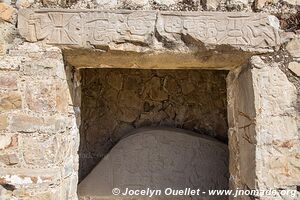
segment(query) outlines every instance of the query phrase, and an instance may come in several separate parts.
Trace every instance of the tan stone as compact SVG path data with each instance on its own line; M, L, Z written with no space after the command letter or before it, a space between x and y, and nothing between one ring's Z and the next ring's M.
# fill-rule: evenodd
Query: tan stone
M15 11L15 10L12 6L5 4L7 3L1 3L0 1L0 19L5 20L3 21L11 22L13 14Z
M205 2L207 3L205 5L207 10L215 10L220 6L221 0L206 0Z
M277 0L256 0L255 3L256 8L258 9L262 9L265 5L270 4L275 4L279 1Z
M47 166L54 166L63 161L64 160L67 153L68 145L66 145L70 142L68 137L55 136L43 135L39 135L33 137L29 136L25 136L20 139L22 141L22 145L24 148L22 152L25 163L30 166L38 166L42 167Z
M300 63L298 62L290 62L288 67L293 73L299 77L300 75Z
M6 51L6 49L5 44L0 44L0 56L5 55Z
M112 7L117 6L118 2L118 0L96 0L97 4L102 7L102 6L107 8L108 6L109 8Z
M0 114L0 130L5 130L8 126L8 122L7 115L3 114Z
M145 92L149 94L150 98L155 101L163 101L168 99L168 95L163 89L162 84L161 86L161 81L159 77L153 77L149 82L147 86L146 87Z
M182 47L187 47L186 40L199 41L198 47L201 49L202 44L207 44L208 47L214 48L218 45L228 45L246 50L255 50L264 52L268 51L272 51L272 46L278 46L280 42L278 32L279 24L269 23L269 16L262 13L244 13L226 12L222 13L218 12L213 13L197 12L194 13L190 12L164 12L150 11L146 12L138 11L110 11L109 18L98 20L97 15L101 15L101 11L90 11L95 13L94 15L76 10L72 12L74 16L70 20L69 24L73 25L69 27L64 27L65 32L63 37L59 37L59 32L53 32L54 23L63 23L62 21L52 22L49 16L65 14L64 11L59 11L51 10L40 12L29 10L21 10L19 13L18 26L20 34L29 41L45 40L49 44L65 44L86 47L92 46L108 49L116 50L138 52L146 52L152 50L155 38L160 44L155 45L155 50L165 50L165 47L172 46L169 49L181 51ZM90 27L107 27L106 23L115 25L109 28L105 31L99 30L82 38L80 32L90 32ZM30 27L29 23L37 24L42 19L50 22L48 30L42 30L39 26ZM207 19L211 21L205 28L211 30L209 33L198 34L203 30L198 24L206 24ZM237 26L233 28L229 25L239 19L244 21ZM247 4L249 0L241 0L233 2L233 4ZM92 22L78 28L79 23L88 20ZM145 2L149 2L145 0L132 2L142 6ZM234 35L230 34L231 31L237 31L243 35ZM223 34L219 35L217 30L224 30ZM257 17L261 18L261 23L257 24ZM33 22L30 21L32 16L36 16ZM120 15L127 20L119 20ZM224 39L222 35L227 35L230 37ZM44 31L47 31L43 34L36 34ZM247 37L243 41L240 37ZM233 22L228 22L229 18ZM263 34L253 34L258 32ZM80 29L83 27L85 30ZM123 56L127 57L127 54Z
M299 6L300 4L300 0L283 0L283 2L285 2L291 5Z
M72 103L71 100L70 93L67 82L63 82L62 84L58 84L56 87L56 110L62 113L67 113L68 111L69 105L73 104Z
M12 135L14 136L10 135L6 134L7 135L0 135L0 150L16 147L18 142L18 136L16 135Z
M8 111L16 109L20 109L22 105L21 94L18 92L5 92L1 94L0 99L0 110L1 112L5 111Z
M30 7L34 2L34 0L17 0L16 3L17 8L22 9Z
M6 165L15 165L19 163L19 159L16 154L6 154L4 155L0 155L0 163L2 163Z
M169 6L178 2L178 0L154 0L154 2L158 3L156 4L161 4Z
M64 119L59 116L43 117L45 118L37 117L25 114L14 114L11 119L10 130L14 132L33 132L37 131L50 133L64 131L66 127L66 122Z
M287 50L291 55L292 56L296 58L300 58L300 37L297 37L295 38L288 43L286 47Z
M5 89L17 89L17 87L18 75L15 73L1 73L0 76L0 88Z
M56 89L55 82L51 81L43 80L44 81L32 82L27 83L25 97L28 108L36 112L53 112L57 109L55 109L56 105Z

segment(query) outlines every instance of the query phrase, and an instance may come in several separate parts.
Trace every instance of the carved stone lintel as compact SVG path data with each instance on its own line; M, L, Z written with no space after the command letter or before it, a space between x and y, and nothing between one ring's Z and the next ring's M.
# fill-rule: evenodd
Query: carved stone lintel
M189 36L195 41L208 45L229 45L235 47L250 49L272 49L280 44L279 32L278 27L274 25L274 17L263 14L252 13L208 12L170 12L148 11L107 11L85 10L32 10L24 9L19 12L19 21L18 26L20 34L28 41L33 42L43 40L48 44L61 45L73 45L83 47L88 47L89 45L100 46L109 46L127 43L143 46L152 47L155 41L163 42L166 41L175 45L182 44L186 44L182 36Z

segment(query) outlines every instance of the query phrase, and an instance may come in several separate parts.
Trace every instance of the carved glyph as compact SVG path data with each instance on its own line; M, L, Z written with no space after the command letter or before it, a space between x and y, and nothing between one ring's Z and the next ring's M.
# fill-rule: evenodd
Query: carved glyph
M236 47L242 47L258 49L264 48L268 49L277 46L280 42L278 27L274 26L274 22L270 23L268 15L264 14L241 13L203 12L194 13L192 12L170 12L148 11L107 11L85 10L21 10L19 13L19 31L21 35L29 41L33 42L43 40L48 44L61 45L73 45L85 47L91 45L109 46L111 45L128 43L152 47L155 41L167 41L175 44L184 43L181 36L190 36L195 40L205 44L218 45L230 45Z

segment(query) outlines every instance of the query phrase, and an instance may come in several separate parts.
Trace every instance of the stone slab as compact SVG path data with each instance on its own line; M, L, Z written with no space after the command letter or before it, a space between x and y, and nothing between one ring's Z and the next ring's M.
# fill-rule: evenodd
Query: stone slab
M280 44L279 29L279 23L276 17L261 13L215 12L174 12L152 11L137 11L123 10L109 11L87 10L39 9L41 10L20 9L18 17L18 28L20 33L27 41L34 42L43 40L48 44L68 46L91 47L111 47L119 45L123 45L123 50L127 50L125 44L141 47L144 52L144 46L151 50L155 50L160 48L175 49L179 49L182 45L187 46L192 42L207 45L227 45L240 48L244 50L271 50L275 47Z
M204 191L211 189L227 189L229 180L228 167L228 146L213 139L189 132L177 129L156 129L141 129L137 130L131 135L121 140L79 185L78 192L80 198L84 197L94 199L115 199L112 194L112 188L118 188L124 193L126 188L134 190L151 189L159 189L163 191L167 188L182 189L189 188ZM202 193L194 198L197 199L203 199ZM122 196L122 199L128 198L129 196Z

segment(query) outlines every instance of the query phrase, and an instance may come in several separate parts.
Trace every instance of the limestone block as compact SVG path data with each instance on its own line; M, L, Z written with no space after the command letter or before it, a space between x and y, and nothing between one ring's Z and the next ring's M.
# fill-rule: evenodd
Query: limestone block
M0 135L0 150L8 149L9 148L13 148L17 146L18 141L18 137L15 133L15 135L6 134L4 135Z
M300 37L296 37L287 44L286 49L291 55L292 56L298 59L300 59Z
M84 11L70 10L66 11L46 10L21 10L18 15L19 19L18 27L21 35L29 41L44 40L47 44L64 45L72 45L84 47L91 45L95 47L105 46L111 48L118 48L124 50L133 48L134 51L147 51L154 42L155 36L158 41L164 43L165 48L169 46L174 48L174 46L186 45L182 36L192 37L194 41L199 41L208 45L228 45L249 50L270 51L272 47L280 45L280 38L278 32L279 25L274 26L274 24L270 23L268 15L261 13L257 14L245 13L210 13L168 12L146 11ZM29 22L35 24L29 27ZM60 24L59 27L55 28L56 24ZM159 49L161 45L154 46ZM49 24L47 27L42 24ZM155 27L157 31L155 34Z
M100 6L105 6L107 8L108 7L112 7L117 6L118 2L117 0L96 0L97 4Z
M56 84L56 95L55 99L56 107L56 111L57 111L61 113L68 113L69 105L72 105L72 102L69 89L68 84L67 82L61 82L60 84Z
M29 8L34 2L34 0L17 0L16 3L16 7L19 9Z
M143 8L147 6L148 4L149 6L149 1L147 0L124 0L123 3L124 4L126 4L130 6L135 7Z
M249 5L250 1L248 0L231 0L230 3L230 4L235 5L242 5L246 7Z
M265 5L270 4L274 4L278 3L278 0L256 0L255 3L255 7L258 9L262 9Z
M5 70L15 71L19 70L21 62L21 58L22 58L21 56L17 58L16 57L4 56L4 57L0 59L0 69Z
M257 97L256 104L257 110L264 111L258 113L269 115L276 117L279 115L285 116L285 113L290 113L290 115L295 115L294 108L294 104L297 100L297 90L295 86L290 82L284 72L281 71L277 63L273 63L269 64L259 59L261 61L259 65L264 67L260 69L254 68L253 71L254 77L255 77L253 85L254 85L255 91L259 92L259 96ZM258 62L257 60L255 61L252 58L252 62ZM260 88L268 88L264 90ZM251 63L255 66L257 64ZM268 120L268 118L265 119Z
M50 80L41 80L43 81L30 82L26 84L25 98L26 102L27 105L30 110L37 112L53 112L57 109L55 109L56 105L56 89L55 82Z
M300 0L283 0L283 2L285 2L291 5L299 6L300 4Z
M155 3L162 5L162 4L165 5L170 6L170 5L178 3L178 0L154 0Z
M106 197L110 199L114 199L111 192L113 188L119 188L124 193L125 188L134 189L144 189L153 186L159 189L171 188L186 189L184 188L198 189L205 191L210 188L226 189L228 186L228 157L227 146L209 138L196 135L191 132L186 132L173 129L144 129L136 131L131 135L121 140L109 153L79 185L78 192L80 197L98 197L96 198Z
M29 166L35 166L44 167L55 166L64 161L68 152L70 142L69 137L58 135L53 136L45 135L41 135L35 136L24 136L20 138L20 142L23 148L22 152L25 164Z
M11 121L9 129L14 132L35 132L37 131L49 133L55 133L64 131L66 128L66 119L60 116L56 116L46 117L43 118L29 115L25 114L14 114L11 119Z
M205 6L207 10L215 10L220 6L221 0L206 0L205 3L206 3Z
M0 19L5 20L3 21L11 22L13 14L14 14L15 10L13 7L5 3L1 3L0 1Z
M298 62L290 62L288 67L293 73L299 77L300 75L300 63Z
M5 55L6 51L6 47L5 44L0 44L0 56L1 56Z
M6 115L5 114L1 114L0 117L0 130L3 130L7 128L8 126L8 120Z
M20 92L2 92L0 98L0 111L8 111L18 109L20 109L22 105L21 95Z
M16 73L5 73L1 72L0 75L0 88L3 89L17 89L18 74Z
M19 163L19 159L17 155L15 154L6 154L4 155L0 155L0 164L9 165L15 165Z

